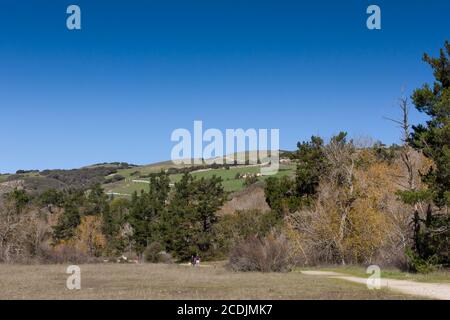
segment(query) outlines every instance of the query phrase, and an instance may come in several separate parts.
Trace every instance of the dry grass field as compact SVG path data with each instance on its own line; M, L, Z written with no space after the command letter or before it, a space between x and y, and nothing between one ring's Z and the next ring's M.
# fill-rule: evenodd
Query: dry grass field
M297 272L283 274L241 273L234 273L227 270L222 265L208 266L197 268L175 265L144 265L101 264L97 265L81 265L81 291L71 291L66 288L66 280L68 276L65 272L67 266L61 265L36 265L32 266L14 265L0 265L0 300L11 299L156 299L164 300L191 299L197 300L206 299L338 299L413 299L414 297L400 294L389 290L369 291L366 286L337 279L310 277Z

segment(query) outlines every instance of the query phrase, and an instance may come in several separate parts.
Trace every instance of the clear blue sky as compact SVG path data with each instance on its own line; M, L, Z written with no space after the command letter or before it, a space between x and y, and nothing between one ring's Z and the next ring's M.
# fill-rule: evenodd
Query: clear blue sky
M279 128L282 149L295 149L296 142L317 134L327 137L344 129L354 136L369 136L387 143L398 142L399 131L382 116L396 116L395 102L403 86L410 91L433 78L430 69L420 59L424 52L436 54L450 34L450 1L438 0L416 1L375 1L353 0L304 2L300 1L164 0L155 1L31 0L1 0L0 8L0 172L12 172L19 169L73 168L98 162L121 161L142 164L168 159L173 145L169 136L175 128L192 128L193 120L202 120L206 128ZM369 31L366 27L366 7L376 3L382 8L382 31ZM82 31L66 30L66 7L77 3L82 9ZM413 122L423 121L421 114L413 113Z

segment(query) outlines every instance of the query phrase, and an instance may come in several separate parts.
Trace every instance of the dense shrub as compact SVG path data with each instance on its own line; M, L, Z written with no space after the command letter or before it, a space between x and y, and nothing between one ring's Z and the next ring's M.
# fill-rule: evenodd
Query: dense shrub
M40 257L42 263L58 264L69 263L80 264L97 262L98 259L88 256L85 251L78 248L72 244L65 243L61 243L54 247L50 246L42 248L42 253Z
M257 181L258 183L258 177L254 175L250 175L246 177L243 184L245 185L243 186L249 186L256 183Z
M92 168L85 168L69 170L45 170L41 172L41 176L57 180L64 183L72 188L88 188L93 185L99 183L103 183L105 179L104 177L113 174L117 172L117 167L94 167Z
M123 175L116 174L111 177L106 179L105 180L104 182L105 184L112 183L120 181L125 180L125 177L121 176Z
M144 256L145 262L152 263L172 263L173 261L171 255L164 251L164 249L160 243L158 242L154 242L147 246L147 247L144 252Z
M409 250L406 250L406 255L408 259L408 263L409 271L426 274L437 270L437 261L438 260L436 256L431 257L427 259L424 259L419 256L413 251L411 249L407 249Z
M255 236L250 237L246 240L234 247L230 255L229 266L232 270L237 271L250 272L248 271L271 272L287 272L293 267L293 260L290 254L289 244L285 237L273 234L263 238L259 238Z
M281 225L281 221L275 212L262 212L258 210L247 210L243 211L237 211L233 214L226 215L220 218L219 222L215 228L217 239L223 252L227 255L231 247L235 246L239 243L250 237L264 237L270 233L274 229Z
M148 245L144 252L144 258L146 262L155 263L157 263L159 254L163 249L160 243L156 242L152 242L149 246Z

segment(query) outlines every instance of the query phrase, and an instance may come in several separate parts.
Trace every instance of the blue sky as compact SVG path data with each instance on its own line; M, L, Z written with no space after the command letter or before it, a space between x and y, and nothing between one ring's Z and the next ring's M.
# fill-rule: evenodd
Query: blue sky
M1 0L0 8L0 172L12 172L19 169L72 168L99 162L120 161L142 164L169 159L174 143L170 141L171 132L177 128L192 128L194 120L202 120L205 128L279 128L282 149L295 149L296 142L317 134L327 137L344 129L352 136L369 136L387 143L398 142L399 131L382 116L397 116L396 100L404 86L408 93L425 82L433 80L430 70L420 59L424 52L436 54L450 34L450 1L437 0L417 1L371 1L357 0L335 1L247 1L219 0L101 1ZM371 4L380 5L382 12L382 31L369 31L366 27L366 7ZM66 7L71 4L80 5L82 13L82 31L69 31L66 27ZM423 117L414 111L412 122L424 121Z

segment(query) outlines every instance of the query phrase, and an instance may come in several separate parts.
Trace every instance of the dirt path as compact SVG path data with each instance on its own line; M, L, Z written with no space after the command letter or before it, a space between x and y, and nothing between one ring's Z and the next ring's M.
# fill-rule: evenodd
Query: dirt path
M417 296L421 296L433 299L446 300L450 300L450 284L428 283L424 283L404 280L386 279L381 278L381 284L382 288L386 288L400 292ZM367 279L334 272L318 271L302 271L303 274L313 276L319 276L340 279L363 284L367 284Z

